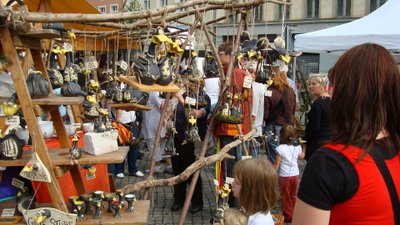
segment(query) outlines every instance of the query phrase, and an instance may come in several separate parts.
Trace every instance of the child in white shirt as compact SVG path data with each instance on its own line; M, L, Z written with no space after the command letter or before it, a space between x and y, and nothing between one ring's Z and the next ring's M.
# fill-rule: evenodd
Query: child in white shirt
M299 145L295 146L291 143L296 139L297 134L295 128L291 125L286 124L282 128L280 132L280 145L276 149L277 153L276 160L273 165L278 169L279 182L279 186L281 195L281 206L284 217L286 222L291 222L299 183L299 176L298 159L304 159L305 153L305 149Z

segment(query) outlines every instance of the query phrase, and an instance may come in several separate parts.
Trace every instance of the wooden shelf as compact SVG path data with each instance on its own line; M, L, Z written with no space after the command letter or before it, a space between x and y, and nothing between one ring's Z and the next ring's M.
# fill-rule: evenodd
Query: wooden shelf
M60 38L64 37L60 31L52 29L40 29L36 30L32 30L26 33L19 33L20 36L24 36L27 37L45 39Z
M117 78L119 78L119 80L143 92L158 92L156 91L165 92L176 92L180 91L180 88L176 85L171 83L171 84L165 86L156 84L150 85L140 84L135 77L131 76L128 77L126 76L121 75Z
M61 95L55 94L50 94L48 97L44 98L32 99L32 103L35 105L72 105L79 104L83 103L84 99L84 97L82 96L66 97Z
M95 156L84 152L83 153L82 157L78 160L78 164L95 164L104 163L108 164L121 163L123 162L129 150L129 147L124 146L118 148L120 149L116 151ZM52 160L53 166L62 165L71 165L71 160L69 156L69 149L49 149L49 155ZM21 159L13 160L0 160L0 165L5 166L23 166L27 163L30 158L31 154L31 150L24 150Z
M119 109L129 111L140 111L144 110L147 111L151 110L151 108L150 106L142 105L134 103L112 103L111 106L112 107L116 109Z
M51 106L68 105L78 105L84 102L84 98L85 97L81 96L68 97L57 94L51 94L47 97L43 98L34 98L32 99L32 103L35 105L47 105ZM0 103L7 101L8 101L8 98L0 98ZM20 104L20 102L18 99L17 103Z
M125 212L126 206L121 210L121 219L114 219L112 213L104 212L106 210L103 210L102 219L94 219L89 215L85 215L86 220L81 222L77 221L77 225L112 225L116 224L121 225L147 225L148 219L148 213L150 205L150 200L138 200L133 203L135 210L131 213ZM0 207L1 212L5 208L15 208L15 200L9 200L8 203L0 203ZM15 225L26 225L26 223L23 219L20 223L15 223ZM48 207L50 206L41 204L37 207Z
M102 218L100 219L93 219L89 217L84 221L75 223L78 225L105 225L109 224L128 225L147 225L148 219L148 213L150 205L150 201L148 200L139 200L133 203L135 210L131 213L127 213L125 212L126 206L122 209L121 210L121 218L119 219L114 219L112 214L110 213L103 213Z

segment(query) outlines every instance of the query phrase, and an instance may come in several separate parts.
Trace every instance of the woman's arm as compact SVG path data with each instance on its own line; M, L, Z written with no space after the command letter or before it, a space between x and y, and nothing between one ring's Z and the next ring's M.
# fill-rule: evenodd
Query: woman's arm
M274 164L275 169L278 169L281 163L281 159L282 159L281 155L277 152Z
M301 151L298 157L299 160L303 160L305 156L307 145L305 144L301 144Z
M328 210L324 210L316 208L304 202L298 198L297 198L294 210L293 216L292 225L328 225L329 223L330 215L330 211Z

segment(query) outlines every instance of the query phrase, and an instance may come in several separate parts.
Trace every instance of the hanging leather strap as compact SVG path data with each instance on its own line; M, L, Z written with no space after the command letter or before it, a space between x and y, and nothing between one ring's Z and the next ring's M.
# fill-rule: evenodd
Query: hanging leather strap
M395 225L400 225L400 202L399 198L393 179L390 174L389 170L386 164L381 151L383 150L376 146L374 146L369 153L373 159L382 175L386 184L391 199L392 205L393 214L394 214Z

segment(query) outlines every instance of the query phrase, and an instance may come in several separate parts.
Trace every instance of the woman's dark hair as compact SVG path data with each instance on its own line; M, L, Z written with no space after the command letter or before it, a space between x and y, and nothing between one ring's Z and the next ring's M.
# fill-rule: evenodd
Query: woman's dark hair
M387 145L393 143L397 153L400 147L400 137L399 133L400 129L400 75L394 57L382 46L375 44L367 43L352 48L342 55L337 62L330 73L330 77L333 85L333 93L330 106L331 110L332 124L332 143L351 144L364 149L368 153L375 142L377 137L380 132L385 132L388 140Z

